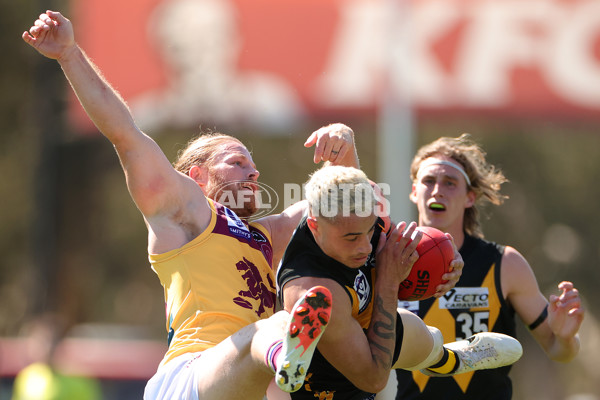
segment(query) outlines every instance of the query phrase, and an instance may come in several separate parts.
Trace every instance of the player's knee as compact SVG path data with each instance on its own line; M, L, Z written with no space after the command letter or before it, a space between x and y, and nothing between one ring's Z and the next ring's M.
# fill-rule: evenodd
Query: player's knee
M402 320L404 327L404 333L400 355L393 368L408 369L417 365L421 365L423 362L431 357L432 352L437 351L434 338L427 326L420 318L411 312L401 309L399 309L399 316ZM441 350L442 339L439 345Z

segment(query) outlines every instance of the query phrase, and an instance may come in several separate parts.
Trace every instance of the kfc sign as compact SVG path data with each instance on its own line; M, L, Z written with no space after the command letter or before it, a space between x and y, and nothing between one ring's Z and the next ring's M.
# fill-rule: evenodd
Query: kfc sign
M503 114L510 112L562 115L595 115L600 109L600 0L190 0L89 0L75 3L74 20L79 41L108 78L127 100L141 126L148 130L230 122L272 127L284 127L311 114L372 113L384 93L409 99L416 110L427 111L457 110Z

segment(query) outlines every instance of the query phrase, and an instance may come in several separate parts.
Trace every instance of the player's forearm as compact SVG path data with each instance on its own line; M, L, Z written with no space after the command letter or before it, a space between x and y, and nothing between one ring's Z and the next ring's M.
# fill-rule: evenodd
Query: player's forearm
M393 361L394 350L396 345L397 295L397 288L395 292L387 287L383 290L379 284L379 291L376 284L374 296L371 322L367 331L367 336L370 347L374 365L376 370L375 373L376 379L373 385L385 387Z
M128 108L121 96L112 88L81 48L75 44L58 59L59 63L85 111L97 127L113 144L117 144L120 140L125 139L128 134L138 134L134 121Z

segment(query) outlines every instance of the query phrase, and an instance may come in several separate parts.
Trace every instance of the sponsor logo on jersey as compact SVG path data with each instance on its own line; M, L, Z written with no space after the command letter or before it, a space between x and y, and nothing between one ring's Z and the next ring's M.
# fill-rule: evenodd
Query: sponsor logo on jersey
M235 236L241 238L248 240L251 238L251 234L246 226L243 222L233 211L226 207L224 207L224 211L227 221L230 233Z
M263 235L263 234L257 231L252 231L252 236L255 241L261 243L266 243L267 241L267 240Z
M489 292L488 288L476 287L461 287L459 288L454 288L447 292L443 297L439 298L439 307L442 309L461 309L484 308L489 308Z

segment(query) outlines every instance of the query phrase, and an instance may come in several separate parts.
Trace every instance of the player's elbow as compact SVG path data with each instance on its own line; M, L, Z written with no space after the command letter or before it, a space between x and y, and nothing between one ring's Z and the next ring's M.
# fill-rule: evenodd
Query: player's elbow
M389 374L387 374L381 379L373 383L372 387L369 391L369 392L374 393L378 393L382 391L386 388L388 382Z
M369 376L363 376L359 379L353 383L361 390L371 393L377 393L382 391L387 385L389 377L389 372L384 374L380 373L375 375Z

